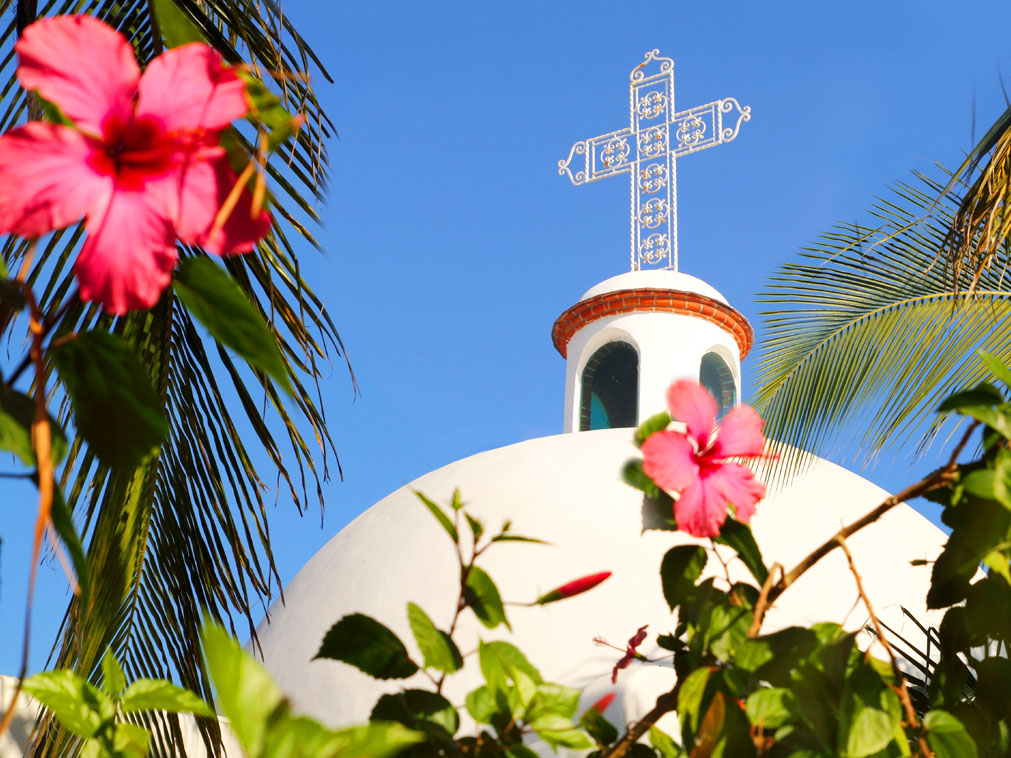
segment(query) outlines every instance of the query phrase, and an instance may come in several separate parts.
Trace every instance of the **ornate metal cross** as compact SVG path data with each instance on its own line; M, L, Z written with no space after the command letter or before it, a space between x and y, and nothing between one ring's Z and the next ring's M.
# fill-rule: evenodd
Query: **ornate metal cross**
M626 172L630 174L631 196L631 270L639 270L644 266L678 270L675 158L734 140L742 122L750 120L750 107L741 107L734 97L719 100L678 113L674 112L674 83L673 60L659 55L659 49L646 53L644 62L633 69L630 75L630 127L575 143L566 159L558 162L560 175L567 175L574 184L578 185ZM576 155L584 156L585 166L573 175L570 165ZM652 63L659 63L659 71L648 76L645 69ZM732 114L733 126L724 127L724 114Z

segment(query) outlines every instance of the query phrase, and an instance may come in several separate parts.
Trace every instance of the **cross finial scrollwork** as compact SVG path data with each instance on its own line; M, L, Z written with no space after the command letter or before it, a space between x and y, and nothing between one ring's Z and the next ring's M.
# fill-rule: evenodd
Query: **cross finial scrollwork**
M566 175L577 185L628 172L631 180L631 268L655 267L678 270L675 158L734 140L741 124L750 119L750 107L741 107L735 98L726 98L678 113L674 111L674 83L673 60L659 55L659 50L654 48L630 74L630 124L628 128L575 143L567 158L558 162L559 174ZM584 165L574 173L570 167L577 155L583 157ZM654 231L666 225L666 231ZM725 115L729 125L724 125Z

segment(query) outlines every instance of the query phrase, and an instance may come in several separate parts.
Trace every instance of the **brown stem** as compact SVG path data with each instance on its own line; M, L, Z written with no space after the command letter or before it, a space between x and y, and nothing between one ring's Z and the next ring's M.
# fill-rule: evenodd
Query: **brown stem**
M624 758L631 746L635 743L664 715L675 710L677 706L677 699L682 680L678 680L672 690L659 696L654 707L640 719L629 727L621 739L608 749L601 751L600 758Z
M759 633L763 619L770 601L769 596L774 582L777 568L782 578L784 571L784 567L778 562L773 564L763 585L754 610L753 621L748 633L748 638L754 638Z
M861 578L857 570L852 554L847 545L844 538L838 536L837 541L839 546L845 554L860 597L863 602L872 622L879 641L889 657L893 673L898 685L892 688L898 696L905 712L907 722L912 729L919 729L919 722L912 704L906 684L905 678L899 668L896 657L886 637L863 586ZM924 737L921 733L918 738L919 748L924 758L933 758L933 754L930 750Z
M30 329L32 336L30 356L35 368L34 416L31 431L31 439L36 458L38 478L39 502L33 538L33 546L26 604L21 666L11 704L0 720L0 737L6 731L13 719L28 667L32 608L40 552L43 536L50 527L53 496L54 466L51 454L51 432L46 405L46 376L42 345L45 333L42 316L33 292L23 282L23 276L19 276L26 299L30 307L31 316Z

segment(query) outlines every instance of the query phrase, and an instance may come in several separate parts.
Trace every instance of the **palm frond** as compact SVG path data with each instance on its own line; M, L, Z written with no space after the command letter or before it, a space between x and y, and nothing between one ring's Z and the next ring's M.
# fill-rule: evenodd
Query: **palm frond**
M112 471L100 465L79 438L72 446L60 482L88 546L93 588L88 606L71 601L51 661L98 680L102 653L110 645L130 676L171 677L210 700L211 686L199 654L199 630L205 614L232 626L234 617L253 634L253 613L266 606L280 587L271 549L266 507L275 478L301 513L313 498L323 507L321 482L329 476L329 457L337 458L320 402L318 365L345 351L326 308L301 276L296 248L318 245L310 230L327 173L325 141L335 132L309 81L309 74L328 79L325 69L273 0L174 0L228 61L245 63L286 98L290 110L305 114L305 126L277 153L284 163L268 165L270 182L277 190L272 234L251 253L222 261L268 320L288 365L295 398L282 400L271 380L250 370L201 333L170 291L152 311L114 319L74 299L72 267L84 235L80 227L55 233L41 243L29 278L47 312L69 303L52 336L90 329L109 329L125 337L141 355L163 400L172 431L159 456L131 472ZM132 42L142 62L161 52L161 41L148 0L39 0L38 14L89 13L120 29ZM13 52L0 60L0 131L24 119L30 100L16 85ZM73 740L52 721L35 735L35 756L65 756L75 752ZM156 755L175 755L180 748L178 721L170 715L153 719ZM27 251L24 241L8 239L0 253L15 266ZM217 722L202 724L208 747L217 744ZM16 19L4 29L5 50L12 51ZM9 339L19 340L14 324L0 324ZM0 0L0 10L10 10L13 0ZM256 470L265 457L272 471ZM189 248L182 255L202 255Z
M869 457L888 444L916 444L921 451L944 425L933 412L950 391L984 380L990 375L976 355L982 348L1005 360L1011 359L1011 281L1004 280L1005 254L979 272L963 268L954 274L937 257L961 199L950 193L937 200L944 185L921 174L911 183L900 184L870 211L878 226L840 225L776 272L757 299L771 307L763 313L766 334L760 350L756 406L766 419L768 436L801 450L783 448L784 459L773 475L787 475L804 464L804 451L823 452L835 445L850 453L858 447ZM974 295L963 294L978 276Z
M958 204L946 233L943 246L950 268L954 273L952 284L957 288L960 283L960 273L966 269L971 277L968 284L970 292L976 287L981 273L998 258L1007 259L1009 238L1011 234L1011 106L998 118L979 142L970 152L942 191L943 196L952 191L960 184L970 185Z

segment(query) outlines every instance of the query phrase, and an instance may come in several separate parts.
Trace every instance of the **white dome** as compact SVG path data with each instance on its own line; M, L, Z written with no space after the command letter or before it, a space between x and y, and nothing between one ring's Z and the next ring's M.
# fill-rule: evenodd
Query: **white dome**
M476 455L436 470L393 492L353 521L318 552L285 589L286 605L276 604L258 632L266 664L297 709L336 726L364 721L379 695L429 683L420 674L408 681L377 681L340 662L313 659L326 631L341 617L357 611L371 616L395 631L417 656L406 614L406 603L417 602L442 629L449 625L458 595L458 568L449 538L410 490L416 489L445 504L458 486L469 509L491 532L510 518L516 533L548 540L553 547L508 542L495 546L481 560L507 601L531 601L541 593L577 577L604 570L615 572L609 580L585 595L544 607L506 606L515 634L483 628L465 611L456 637L463 652L475 649L478 639L511 639L548 680L585 688L583 707L611 689L610 672L620 653L592 642L597 636L621 647L640 625L649 624L645 655L657 654L655 635L672 631L673 620L660 591L659 567L663 555L673 545L692 540L682 533L642 530L642 494L620 481L621 464L636 453L629 429L615 429L534 439ZM768 566L777 561L788 568L844 524L859 518L888 495L877 486L829 462L819 459L785 491L774 493L760 503L752 526ZM919 633L897 611L901 603L923 622L937 624L940 618L923 607L931 568L910 566L910 559L934 560L943 548L944 533L903 504L848 541L876 611L895 629L916 643ZM852 611L857 592L843 555L837 550L790 588L768 615L765 629L846 618L848 628L858 628L868 618L862 608ZM643 714L673 682L670 666L634 664L618 678L619 696L606 714L617 725ZM481 681L476 661L469 657L462 672L447 679L446 696L456 704ZM730 567L735 581L748 575L736 560ZM722 576L723 568L711 558L706 572Z
M726 298L718 291L706 282L694 276L677 271L658 269L625 272L600 282L582 295L580 302L601 294L624 290L644 288L666 289L694 293L728 304Z

